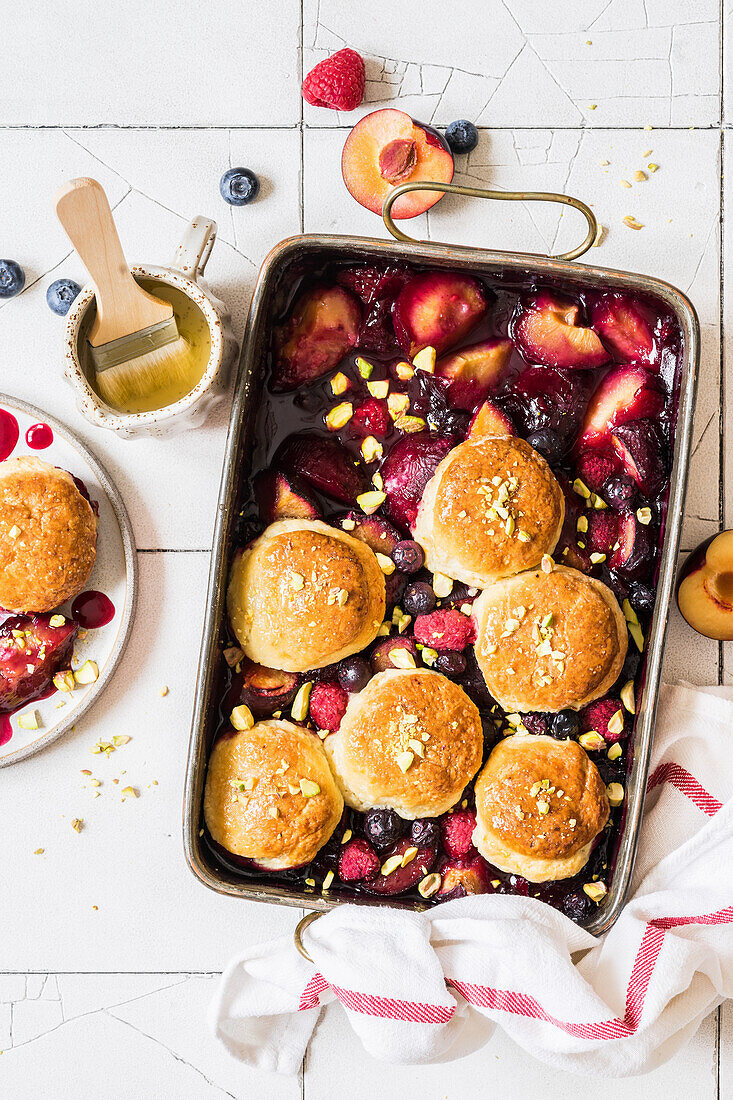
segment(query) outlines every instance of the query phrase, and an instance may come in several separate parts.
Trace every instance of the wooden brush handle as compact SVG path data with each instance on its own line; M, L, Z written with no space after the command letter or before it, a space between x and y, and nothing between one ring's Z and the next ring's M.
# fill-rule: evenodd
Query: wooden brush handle
M155 297L144 290L135 282L124 256L107 197L101 185L92 178L78 178L65 183L54 196L57 216L89 273L96 290L97 312L89 334L89 342L95 347L134 333L171 318L173 311L172 305Z

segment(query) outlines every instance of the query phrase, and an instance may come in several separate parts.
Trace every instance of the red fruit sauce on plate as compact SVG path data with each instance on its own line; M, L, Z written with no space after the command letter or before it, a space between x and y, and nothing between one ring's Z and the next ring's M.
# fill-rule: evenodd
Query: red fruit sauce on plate
M11 413L6 410L0 409L0 461L3 461L9 457L13 451L18 441L19 435L19 428L17 420Z
M52 443L54 438L52 429L46 423L38 423L31 426L26 433L26 442L29 447L34 450L42 450L48 448Z

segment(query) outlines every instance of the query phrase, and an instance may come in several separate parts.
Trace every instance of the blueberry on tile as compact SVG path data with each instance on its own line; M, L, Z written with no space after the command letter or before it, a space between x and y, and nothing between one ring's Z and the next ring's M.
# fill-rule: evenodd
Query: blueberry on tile
M25 285L25 274L22 268L17 262L7 259L0 259L0 298L10 298L20 293Z
M69 278L60 278L50 284L46 292L46 300L49 307L56 314L62 316L67 313L71 305L82 289L79 284Z
M453 153L464 154L473 150L478 143L479 136L476 127L466 119L458 119L447 126L445 133L446 139L450 148Z
M228 169L221 178L219 186L220 192L225 201L231 205L242 206L250 203L256 198L260 187L258 178L251 170L241 167Z

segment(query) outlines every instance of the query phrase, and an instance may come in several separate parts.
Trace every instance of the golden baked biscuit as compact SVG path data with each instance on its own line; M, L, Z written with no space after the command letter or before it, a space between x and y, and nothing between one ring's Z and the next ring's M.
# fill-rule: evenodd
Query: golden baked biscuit
M476 632L475 653L490 692L506 712L577 710L605 694L619 676L626 655L628 639L626 621L614 595L606 585L571 568L554 566L550 572L536 570L506 578L485 589L473 605Z
M459 686L434 671L422 670L388 670L375 676L360 693L352 695L338 730L326 738L325 747L347 804L362 812L374 807L390 807L406 820L439 815L452 808L480 766L483 753L482 723L476 706Z
M374 552L363 542L320 521L291 519L273 523L249 546L238 552L232 564L228 593L228 611L234 633L246 655L260 665L297 673L322 667L364 649L376 636L385 614L385 579Z
M33 457L20 457L0 462L0 607L17 612L45 612L53 610L81 592L91 573L96 559L97 521L91 505L79 491L69 473Z
M244 731L225 733L215 744L209 761L204 798L204 814L207 827L214 841L233 854L251 859L264 869L277 870L308 864L330 837L340 820L343 809L343 800L318 736L301 726L285 721L265 720Z
M414 538L424 547L428 568L475 587L483 588L502 577L515 574L538 565L544 554L551 553L559 539L563 523L565 506L563 492L544 458L522 438L485 436L477 440L468 440L455 448L442 460L424 492L415 523Z
M499 742L490 755L475 784L477 822L472 840L483 857L500 870L520 875L531 882L553 881L576 875L587 862L596 836L603 830L610 812L605 786L596 766L576 741L557 741L550 737L516 733Z

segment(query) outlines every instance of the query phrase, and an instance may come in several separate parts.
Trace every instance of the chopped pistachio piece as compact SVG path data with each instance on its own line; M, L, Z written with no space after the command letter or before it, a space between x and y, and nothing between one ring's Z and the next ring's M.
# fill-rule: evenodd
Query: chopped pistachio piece
M423 898L428 898L434 895L440 888L442 880L440 874L436 873L432 873L421 879L418 885L418 891Z
M432 667L437 659L438 653L436 650L429 647L423 647L421 654L422 660L425 665L429 667Z
M324 892L328 890L332 884L334 878L334 874L333 870L329 870L324 878L322 886L322 891Z
M624 725L624 719L622 710L620 707L609 719L607 724L609 733L619 734L623 731Z
M408 648L400 646L389 651L388 655L393 665L398 668L407 669L412 669L416 668L415 658Z
M630 229L639 230L644 227L643 223L639 223L636 218L632 215L626 215L622 220L625 225Z
M238 647L229 647L223 650L223 656L229 668L233 668L243 659L244 655L243 651Z
M129 797L139 798L139 791L135 788L131 786L126 786L128 787L123 788L120 795L124 798Z
M578 740L582 747L587 751L598 751L606 747L605 739L596 731L592 730L584 733L579 736Z
M415 846L409 846L402 855L401 866L406 867L415 857L418 853L418 848Z
M367 381L367 388L371 396L378 399L383 399L387 398L389 391L389 380L382 380L380 381Z
M342 846L346 844L350 840L353 835L352 829L348 828L344 831L340 842Z
M414 752L407 750L398 755L396 758L397 765L403 773L406 773L414 761Z
M312 780L303 778L299 780L300 790L304 797L308 798L316 796L320 793L320 786Z
M13 525L8 532L8 536L11 540L15 540L21 533L21 529L17 525Z
M587 516L581 515L578 519L576 525L576 529L578 533L587 533L589 524Z
M634 680L629 680L624 685L620 693L620 697L623 704L627 711L631 714L636 714Z
M71 822L71 826L77 833L81 832L84 826L84 819L78 818L74 818Z
M632 623L638 625L639 621L635 611L626 597L623 601L622 606L623 612L627 623Z
M436 572L433 576L433 588L435 595L439 598L444 598L451 594L453 587L453 579L440 572Z
M382 491L368 491L357 496L357 503L365 514L372 514L379 509L386 499L386 494Z
M246 704L240 704L231 711L230 718L231 725L237 730L242 731L254 727L254 718L250 709Z
M381 867L380 872L385 877L394 872L397 868L402 866L402 855L395 854L387 859Z
M399 380L404 381L408 381L414 376L414 368L410 363L402 361L396 364L395 371Z
M350 383L348 377L342 372L337 372L333 377L330 382L332 393L336 396L342 395L349 387Z
M362 357L357 357L355 363L360 375L363 379L368 380L373 372L374 366Z
M410 403L408 394L398 393L390 393L387 399L388 409L390 415L393 421L395 421L406 412Z
M376 551L375 556L382 572L387 576L391 575L395 570L395 565L392 559L387 555L377 552Z
M574 492L585 499L589 499L591 495L590 491L583 481L579 478L577 478L573 481L572 488Z
M330 409L326 416L326 424L329 430L337 430L345 426L353 415L353 404L350 402L343 402Z
M86 685L95 682L99 676L99 671L96 662L88 659L74 674L75 679L78 683Z
M606 791L609 802L612 807L617 807L621 805L624 799L624 788L619 782L612 782L606 787Z
M601 881L583 884L583 891L594 901L600 903L605 897L607 893L607 886Z
M641 524L645 525L649 525L652 517L651 509L648 507L642 507L637 510L636 516Z
M50 617L49 624L52 628L57 628L63 626L66 622L66 617L60 614L55 614Z
M31 730L36 730L40 728L40 718L37 710L33 709L19 714L18 719L18 724L20 728Z
M422 431L426 426L426 422L423 418L411 415L405 414L398 417L394 425L400 430L408 434L412 434Z
M131 741L131 737L128 735L114 735L112 739L114 745L117 747L123 746Z
M383 454L383 446L374 436L370 435L363 439L360 449L365 462L370 463L381 458Z
M606 560L606 553L594 552L590 554L590 559L593 564L600 564Z
M554 562L551 556L547 554L543 554L541 561L541 567L542 571L549 574L553 571Z
M74 673L70 670L63 670L54 674L53 679L53 683L58 691L68 693L73 691L75 687Z
M644 636L640 626L638 623L628 623L628 629L639 651L642 652L644 648Z
M413 366L417 369L423 370L431 374L435 372L436 356L436 351L434 347L428 346L423 349L413 357Z
M607 758L612 761L614 761L620 758L622 754L622 746L618 743L612 744L607 753Z
M313 685L310 680L301 685L293 701L291 708L291 716L296 721L304 721L308 713L310 693Z

